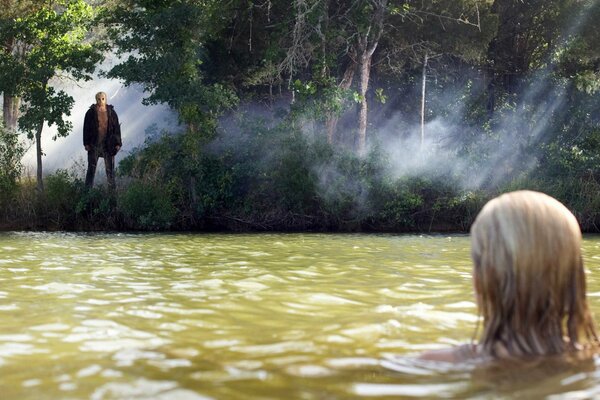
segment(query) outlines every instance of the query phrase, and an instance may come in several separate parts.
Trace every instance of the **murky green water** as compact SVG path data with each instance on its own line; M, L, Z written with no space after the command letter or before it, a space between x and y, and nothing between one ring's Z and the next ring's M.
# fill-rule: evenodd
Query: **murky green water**
M596 370L596 360L566 365L550 365L492 371L465 366L453 368L397 357L428 349L464 343L472 336L477 320L472 296L468 236L323 235L315 234L271 235L168 235L0 233L0 399L334 399L440 397L480 398L511 397L587 398L600 395L600 369ZM584 246L592 310L600 317L600 237L587 237Z

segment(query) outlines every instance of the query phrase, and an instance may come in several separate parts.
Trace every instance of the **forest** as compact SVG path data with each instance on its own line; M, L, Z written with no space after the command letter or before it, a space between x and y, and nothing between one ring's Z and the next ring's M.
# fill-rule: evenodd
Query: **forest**
M53 230L316 231L357 232L466 232L485 201L501 193L522 188L552 194L574 212L584 232L600 232L600 29L600 1L591 0L321 0L0 0L0 90L4 107L0 132L0 229ZM157 132L148 131L144 144L129 152L117 167L117 189L101 183L86 189L80 170L70 168L44 173L42 132L50 126L57 130L54 139L79 134L68 120L75 99L61 85L61 81L87 82L97 74L143 88L145 105L164 104L177 114L179 126ZM36 146L36 176L25 174L22 159L27 146ZM110 57L112 67L100 71L100 65Z

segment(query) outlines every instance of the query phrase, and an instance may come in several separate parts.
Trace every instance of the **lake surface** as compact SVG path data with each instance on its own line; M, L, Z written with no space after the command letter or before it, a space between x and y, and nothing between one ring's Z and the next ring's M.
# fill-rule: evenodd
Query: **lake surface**
M0 399L368 399L391 398L588 398L600 395L600 361L595 358L579 362L549 362L538 365L487 368L453 367L410 359L410 355L425 350L469 342L475 330L477 318L472 292L469 236L275 234L255 235L0 233ZM584 255L588 276L588 293L591 306L600 321L600 236L584 239Z

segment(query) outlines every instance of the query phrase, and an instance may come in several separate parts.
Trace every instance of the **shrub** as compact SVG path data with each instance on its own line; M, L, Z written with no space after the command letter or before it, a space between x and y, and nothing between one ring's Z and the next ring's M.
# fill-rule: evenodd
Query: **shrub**
M178 211L172 203L168 192L165 187L157 183L146 183L139 181L133 181L124 192L120 194L118 203L120 209L123 213L131 222L134 228L148 230L167 229L173 224Z
M45 178L45 191L43 195L43 199L45 203L45 207L47 211L47 215L52 225L59 229L62 229L74 223L75 219L77 199L78 199L80 190L80 184L69 177L68 172L64 170L58 170Z
M75 211L78 223L81 228L94 230L99 229L116 229L119 225L119 216L117 211L115 193L111 192L109 188L100 186L91 188L82 187L78 197L75 203Z

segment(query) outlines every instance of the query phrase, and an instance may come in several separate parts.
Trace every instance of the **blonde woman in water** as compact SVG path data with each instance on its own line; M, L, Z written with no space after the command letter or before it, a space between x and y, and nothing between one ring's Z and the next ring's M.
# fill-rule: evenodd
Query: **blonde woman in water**
M599 344L594 322L587 303L585 275L581 253L581 232L575 217L563 204L548 195L531 191L518 191L501 195L487 203L477 217L471 229L474 290L479 314L482 318L482 327L478 343L465 345L456 348L422 353L421 359L455 362L461 362L479 358L505 359L566 354L571 354Z

